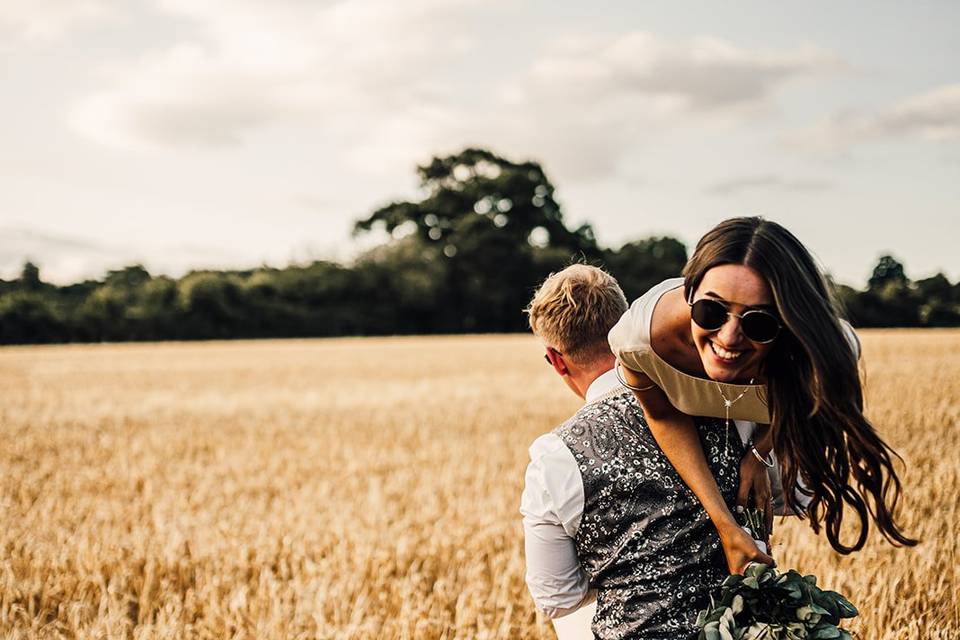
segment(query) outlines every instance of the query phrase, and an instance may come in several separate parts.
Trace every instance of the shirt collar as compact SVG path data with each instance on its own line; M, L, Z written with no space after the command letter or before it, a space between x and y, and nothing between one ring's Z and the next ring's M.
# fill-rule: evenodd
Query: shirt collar
M610 369L599 376L590 384L585 394L585 402L589 403L615 390L621 386L614 369Z

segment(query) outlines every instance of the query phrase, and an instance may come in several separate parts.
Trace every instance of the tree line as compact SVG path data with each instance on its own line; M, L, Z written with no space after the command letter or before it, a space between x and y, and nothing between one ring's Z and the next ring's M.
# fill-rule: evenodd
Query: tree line
M629 300L636 298L657 282L679 274L688 256L685 245L672 237L653 237L630 242L617 249L599 247L591 226L567 227L550 181L536 162L515 163L484 149L467 149L457 154L435 158L418 169L423 197L415 201L394 201L356 222L355 233L362 234L379 227L390 233L391 239L347 264L318 260L310 264L223 271L193 271L180 278L151 274L139 264L108 272L105 277L60 287L43 281L39 267L28 262L17 279L0 282L0 340L1 344L106 341L209 339L524 331L523 309L534 289L547 275L577 260L601 265L618 278ZM839 299L855 327L911 327L960 326L960 282L952 283L942 274L911 282L902 264L890 256L882 256L865 290L834 284Z

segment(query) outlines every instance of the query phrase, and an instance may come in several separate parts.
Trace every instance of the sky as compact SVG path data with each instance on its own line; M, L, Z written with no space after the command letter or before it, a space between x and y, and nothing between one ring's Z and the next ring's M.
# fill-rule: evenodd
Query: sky
M692 246L712 225L731 216L760 214L791 229L838 280L862 287L880 255L892 252L915 280L942 271L954 282L960 277L960 4L952 1L807 3L580 2L483 0L0 0L0 278L15 278L26 258L39 263L44 280L65 284L135 263L176 277L192 268L242 268L326 259L347 260L384 237L351 237L352 223L385 203L417 196L415 168L435 155L481 145L515 161L538 160L553 183L570 227L590 221L602 245L611 247L652 235L672 235Z

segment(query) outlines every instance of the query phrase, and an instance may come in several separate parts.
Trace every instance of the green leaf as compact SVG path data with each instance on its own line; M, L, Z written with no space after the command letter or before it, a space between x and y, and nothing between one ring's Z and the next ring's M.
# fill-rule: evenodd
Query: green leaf
M860 614L857 608L843 596L835 592L830 592L835 594L835 599L840 613L840 617L845 618L850 618L855 617Z
M840 616L839 606L837 600L829 594L834 592L818 592L813 594L813 598L816 603L827 611L827 613L833 620L835 624L839 622Z
M787 594L791 599L798 600L803 596L802 591L800 587L796 585L791 584L784 589Z
M743 576L739 574L731 574L724 580L721 586L724 588L732 587L738 585L743 580Z
M718 622L722 618L723 614L727 609L727 607L717 607L710 612L706 619L707 624Z
M826 626L818 627L809 637L812 639L832 639L839 638L841 634L839 629L833 625L824 625Z
M734 596L731 608L732 614L738 614L744 610L744 598L738 594Z
M703 632L706 640L722 640L719 630L719 623L717 622L708 623L703 629Z

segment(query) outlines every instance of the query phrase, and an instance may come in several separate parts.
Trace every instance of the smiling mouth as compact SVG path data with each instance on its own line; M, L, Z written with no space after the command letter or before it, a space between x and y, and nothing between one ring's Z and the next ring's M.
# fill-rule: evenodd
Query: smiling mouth
M740 358L745 351L736 351L724 349L712 341L710 341L710 346L713 353L723 362L730 363L734 362Z

